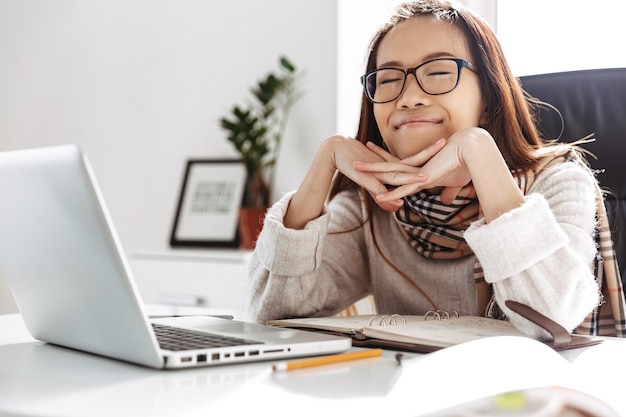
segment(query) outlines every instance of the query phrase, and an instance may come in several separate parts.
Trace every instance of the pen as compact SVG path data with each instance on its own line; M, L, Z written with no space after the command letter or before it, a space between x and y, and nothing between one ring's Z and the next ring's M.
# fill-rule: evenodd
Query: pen
M330 364L354 360L376 357L382 355L382 349L370 349L361 351L319 357L308 359L279 363L272 366L273 371L286 371L317 366Z

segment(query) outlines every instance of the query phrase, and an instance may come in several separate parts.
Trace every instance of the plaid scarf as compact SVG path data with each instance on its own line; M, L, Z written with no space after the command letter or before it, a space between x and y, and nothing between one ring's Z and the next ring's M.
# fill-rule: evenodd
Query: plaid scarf
M461 191L453 202L448 205L441 202L440 195L431 193L425 190L406 197L403 208L396 212L396 219L403 234L414 249L423 256L436 259L450 259L464 257L473 253L463 237L464 232L471 224L482 216L473 185L470 183ZM601 297L601 302L574 332L593 335L626 337L626 308L619 270L617 264L602 192L597 185L597 229L595 237L599 252L594 262L593 268ZM550 149L530 171L512 173L519 187L526 196L536 177L549 166L566 161L573 161L588 169L587 165L571 147L563 146ZM480 261L476 258L474 262L474 278L479 309L485 316L500 319L507 318L496 303L491 285L486 282Z

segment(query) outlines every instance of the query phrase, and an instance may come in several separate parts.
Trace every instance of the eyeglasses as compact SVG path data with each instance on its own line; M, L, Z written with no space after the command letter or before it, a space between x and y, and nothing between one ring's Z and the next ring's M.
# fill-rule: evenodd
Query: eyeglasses
M459 82L462 68L465 67L475 72L475 67L469 62L463 59L455 58L437 58L423 63L414 68L403 69L391 68L381 68L373 70L363 75L360 79L367 97L372 103L387 103L395 100L402 94L408 74L413 74L417 82L423 91L430 95L440 95L448 93L454 90Z

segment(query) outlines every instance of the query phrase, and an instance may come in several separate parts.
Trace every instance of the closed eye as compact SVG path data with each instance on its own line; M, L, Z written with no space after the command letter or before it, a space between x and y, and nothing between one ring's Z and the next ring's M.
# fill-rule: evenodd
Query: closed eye
M389 83L402 82L402 78L398 78L400 77L396 78L392 78L386 79L380 81L380 85L388 84Z
M433 72L426 74L427 77L436 76L448 76L454 74L450 72L446 72L442 71L440 72Z

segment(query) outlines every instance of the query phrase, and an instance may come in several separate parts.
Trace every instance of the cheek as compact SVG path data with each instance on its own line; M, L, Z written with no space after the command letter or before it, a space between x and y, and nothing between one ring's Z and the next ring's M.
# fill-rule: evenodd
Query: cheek
M389 127L388 120L390 116L391 111L386 108L385 104L375 104L373 114L378 128L380 132L383 137L383 141L389 134Z
M478 125L483 121L485 112L485 104L479 89L475 88L477 89L468 97L471 97L471 103L467 109L468 116Z
M472 113L470 117L474 120L476 126L480 126L485 124L486 118L486 106L484 101L479 87L475 86L474 90L469 97L474 97L474 103L469 108L474 110L469 113Z
M449 107L450 113L455 114L462 120L463 127L476 127L482 125L486 119L485 114L485 105L479 83L479 81L475 74L468 71L462 74L467 78L461 79L462 84L459 85L455 91L453 91L451 96L445 98Z
M382 120L383 116L381 108L380 110L380 105L376 105L376 103L373 108L373 110L374 118L380 130L383 126Z
M388 120L390 116L391 111L384 108L384 104L382 105L374 105L374 117L378 128L383 140L383 145L388 151L394 155L397 155L397 150L395 149L393 136L394 134L393 129L389 125Z
M473 127L476 127L480 125L483 118L483 116L482 118L483 112L481 107L476 107L475 110L467 110L464 117L467 124L469 124Z
M449 112L454 122L452 128L458 130L468 127L477 127L482 125L485 119L484 105L481 99L471 99L469 100L460 100L450 104Z

